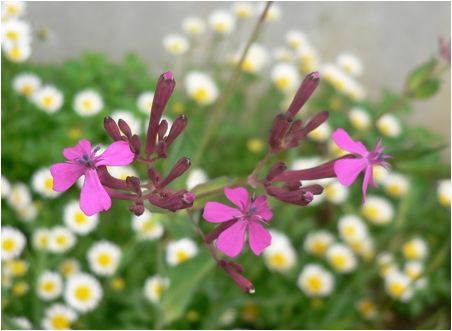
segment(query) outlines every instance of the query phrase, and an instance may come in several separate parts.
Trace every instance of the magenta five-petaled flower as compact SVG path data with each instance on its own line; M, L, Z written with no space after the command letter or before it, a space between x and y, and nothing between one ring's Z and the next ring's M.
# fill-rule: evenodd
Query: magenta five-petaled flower
M250 247L255 255L260 255L263 250L271 244L271 236L269 232L263 225L272 218L273 214L267 202L267 197L264 195L250 198L247 190L243 187L231 188L226 187L224 190L226 197L239 208L234 208L218 202L207 202L204 208L203 218L209 222L216 223L223 223L223 227L221 233L219 233L216 243L217 248L226 255L233 257L237 256L243 249L245 238L247 234Z
M83 139L74 147L64 149L63 154L67 161L63 163L58 163L51 166L50 170L53 177L53 189L58 192L63 192L70 188L83 174L85 176L80 198L80 208L86 215L90 216L99 212L107 210L111 208L111 199L100 181L96 168L102 166L122 166L127 165L133 162L135 156L130 149L129 144L124 141L118 141L113 143L102 153L97 155L99 148L92 148L90 141Z
M354 141L344 129L340 128L333 133L332 137L335 143L342 149L354 154L355 158L345 158L337 160L334 165L334 170L340 183L346 186L350 186L357 178L360 173L364 171L364 177L362 187L362 194L363 192L362 202L365 203L367 189L369 184L375 187L376 185L373 179L373 167L377 165L385 167L389 167L389 164L385 160L391 156L384 153L384 147L382 146L381 139L378 140L373 150L369 151L363 143L359 141Z

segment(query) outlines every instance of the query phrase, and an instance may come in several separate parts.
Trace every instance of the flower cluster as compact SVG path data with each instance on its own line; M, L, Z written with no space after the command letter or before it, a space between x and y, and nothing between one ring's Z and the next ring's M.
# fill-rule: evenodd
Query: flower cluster
M31 56L31 47L32 37L31 28L28 22L25 21L21 18L24 16L26 8L26 3L19 1L4 1L1 6L2 28L1 36L2 50L7 59L13 62L24 62Z

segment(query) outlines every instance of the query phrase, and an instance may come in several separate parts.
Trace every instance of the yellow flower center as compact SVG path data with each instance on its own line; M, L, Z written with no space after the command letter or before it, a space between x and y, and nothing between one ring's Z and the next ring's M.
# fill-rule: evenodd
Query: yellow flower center
M418 257L419 253L415 243L411 242L407 242L403 247L403 251L405 256L410 259L414 259Z
M14 40L14 41L18 39L19 37L19 33L18 35L17 31L8 31L6 34L7 39Z
M281 78L277 78L275 82L278 88L283 89L284 89L288 88L290 84L290 80L286 77L279 77Z
M323 255L325 252L327 248L327 244L326 243L321 241L322 240L317 240L313 242L312 246L312 250L314 254L319 255Z
M282 253L277 253L272 255L271 254L270 260L272 265L276 266L277 267L283 267L287 264L287 260L285 255Z
M397 197L401 195L402 193L402 189L400 185L396 184L392 183L394 184L389 184L387 188L388 193L393 196Z
M393 131L391 125L390 125L386 123L380 123L379 128L380 130L383 134L388 136L392 134Z
M81 137L82 133L82 130L80 128L76 127L69 129L68 133L68 137L74 140L76 140Z
M447 194L440 194L439 197L440 204L447 207L448 206L450 205L450 196Z
M18 47L14 47L12 48L11 48L8 54L11 59L15 60L19 60L22 56L22 50Z
M227 31L227 27L225 23L223 22L217 22L215 25L215 30L218 32L223 33Z
M33 93L34 89L32 85L28 84L24 84L21 88L20 91L22 95L27 96L31 95Z
M331 262L334 267L338 269L342 269L346 267L347 263L347 260L345 256L343 255L335 255L331 257Z
M125 282L123 278L117 277L111 281L111 284L112 288L116 290L120 290L124 288L125 284Z
M320 278L316 276L312 276L308 278L307 283L307 287L313 292L317 292L321 290L323 284Z
M247 145L248 150L254 153L258 153L262 151L265 146L262 140L255 138L251 138L253 139L248 140Z
M156 227L155 221L154 221L151 219L147 220L143 223L143 231L146 232L152 232Z
M11 272L13 276L22 276L27 270L28 265L27 265L25 261L21 260L15 260L11 261L8 261L6 265L7 269Z
M179 262L180 263L184 262L189 259L190 256L189 255L186 251L179 251L176 253L176 257Z
M246 18L250 17L250 11L246 8L238 8L236 12L237 15L241 18Z
M82 285L75 289L74 294L77 299L81 301L86 301L90 299L92 294L91 292L91 288L85 285Z
M70 322L67 317L61 314L57 315L56 315L51 318L51 323L54 329L61 330L69 329L70 325Z
M38 238L37 242L39 247L43 247L43 248L48 246L48 236L44 234L41 234Z
M68 241L66 236L64 235L57 235L55 239L56 243L60 246L64 246L66 245Z
M25 282L19 282L14 285L12 290L15 295L20 296L26 293L27 292L29 287L27 283Z
M42 283L41 287L44 292L52 292L56 289L54 288L56 287L54 282L50 281L47 281Z
M208 98L209 95L208 94L207 90L204 88L200 87L195 91L194 96L195 100L202 103L203 102L205 102Z
M160 298L164 290L164 288L162 284L161 283L157 283L156 285L155 283L153 290L156 297Z
M51 107L54 103L54 98L52 96L48 95L42 98L42 104L46 107Z
M14 240L10 238L7 238L2 241L2 246L3 250L8 251L9 251L13 250L16 246L16 242Z
M179 102L176 102L173 106L171 110L172 110L172 112L176 114L180 114L183 113L184 109L184 107L183 103ZM151 106L148 107L151 108Z
M172 53L177 54L178 54L182 51L182 47L181 43L176 42L169 44L169 49Z
M352 237L356 235L356 229L355 227L351 225L346 225L348 226L345 226L343 230L345 235L349 237Z
M63 274L63 275L67 277L75 272L76 268L74 264L70 262L65 262L61 267L61 271Z
M53 178L51 177L46 179L45 179L44 183L44 187L48 190L52 190L53 188Z
M112 263L112 259L111 256L105 253L103 253L98 256L97 261L102 267L106 267L110 265Z
M18 7L15 5L10 4L8 5L7 5L6 9L8 14L14 16L16 15L18 11Z
M85 98L82 102L82 105L85 110L91 110L91 109L93 105L93 104L92 100L86 99Z
M373 220L377 219L379 215L379 211L377 207L373 206L364 206L363 212L366 218Z
M402 296L406 289L406 286L398 282L394 282L389 285L388 289L391 295L398 298Z
M351 123L355 128L360 129L365 129L367 126L365 121L364 121L360 118L356 116L355 116L351 118Z
M329 185L325 187L325 193L328 199L331 199L335 197L337 193L337 189L333 185Z
M253 62L249 59L245 59L242 64L242 70L246 72L250 72L253 71L254 67L254 66Z
M77 211L74 216L74 220L77 224L81 225L86 223L88 218L87 217L82 211Z

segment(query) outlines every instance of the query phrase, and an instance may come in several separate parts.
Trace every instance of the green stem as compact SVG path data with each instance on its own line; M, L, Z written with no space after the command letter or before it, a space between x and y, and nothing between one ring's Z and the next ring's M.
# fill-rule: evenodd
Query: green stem
M200 143L193 161L193 167L196 167L200 162L204 152L211 140L212 136L216 129L226 108L227 103L234 89L237 85L240 76L242 65L251 46L254 43L258 36L268 11L272 2L268 1L266 6L259 19L249 39L238 63L234 69L224 91L220 96L217 102L217 107L212 112L212 114L206 125L206 131Z

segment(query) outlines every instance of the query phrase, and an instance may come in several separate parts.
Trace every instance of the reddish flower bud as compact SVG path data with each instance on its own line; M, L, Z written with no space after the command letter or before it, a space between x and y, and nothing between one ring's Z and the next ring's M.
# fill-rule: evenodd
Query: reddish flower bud
M166 120L162 120L159 125L158 132L158 136L159 140L162 140L164 137L167 131L168 127L168 122Z
M229 262L224 260L220 260L219 264L228 274L234 281L237 285L243 292L251 294L255 293L255 288L251 281L246 278L239 273L243 272L243 268L239 265L235 263Z
M134 176L127 176L126 181L128 188L133 191L139 195L141 195L141 183L139 178Z
M178 192L168 194L167 191L165 195L151 194L147 197L150 202L156 206L165 209L175 212L175 211L191 207L193 204L194 198L194 194L187 191L183 190Z
M180 176L187 170L188 170L191 164L191 160L189 158L183 157L182 158L178 160L166 178L161 181L158 187L161 188L165 187L175 179Z
M274 177L275 177L284 172L287 168L286 164L282 162L279 162L274 164L268 173L266 177L266 181L272 181Z
M115 141L117 141L122 140L122 136L118 127L116 123L112 118L107 116L107 117L104 118L104 127L108 135Z
M162 178L162 177L159 173L155 168L149 168L148 171L148 178L150 179L154 186L158 186Z
M160 76L157 85L155 93L151 110L151 114L147 134L147 138L146 153L151 154L155 150L156 142L157 135L160 122L164 109L168 101L174 90L175 86L175 81L172 72L166 72Z
M97 167L97 173L102 184L103 185L112 188L117 189L121 189L125 190L129 188L128 187L126 181L113 177L110 175L106 167L107 166L101 166Z
M129 205L129 210L137 216L139 216L143 214L145 209L143 203L137 202L136 203L130 206Z
M156 153L157 151L158 156L162 158L166 158L168 155L168 150L166 142L163 140L158 143Z
M169 147L185 128L186 127L188 122L188 118L184 115L180 115L174 122L168 135L165 140L166 143L168 147Z
M289 119L293 119L315 90L318 86L320 81L320 76L319 72L312 72L305 77L298 90L287 111L286 114Z
M135 134L129 139L129 145L131 149L134 154L138 155L140 154L141 144L141 140L139 136Z
M126 137L130 139L132 135L132 134L131 130L129 126L124 120L120 119L118 121L118 125L122 133L124 133Z
M285 134L287 131L290 125L289 119L283 114L279 114L274 118L273 122L272 127L270 131L269 142L270 149L272 152L276 152L281 150L281 144Z
M312 131L322 124L327 120L329 116L329 112L325 111L324 111L317 114L304 126L302 130L305 136Z

